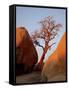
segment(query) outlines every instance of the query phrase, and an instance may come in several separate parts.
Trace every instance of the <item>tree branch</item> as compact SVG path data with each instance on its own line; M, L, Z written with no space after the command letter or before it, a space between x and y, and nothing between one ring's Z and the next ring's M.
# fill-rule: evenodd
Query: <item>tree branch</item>
M48 40L50 41L55 38L55 36L51 38Z
M35 31L33 36L32 37L33 42L37 45L43 48L43 49L45 48L41 45L40 44L37 40L39 39L43 39L46 45L47 45L51 42L50 41L54 39L58 32L58 31L62 25L60 23L56 24L54 20L53 20L51 16L49 16L45 18L39 22L41 25L41 29L39 31ZM56 44L54 43L50 45L49 48L51 48L53 44Z
M50 45L49 48L50 50L51 48L54 44L57 44L55 43L54 43Z
M35 45L42 47L43 51L44 49L45 48L41 45L40 44L37 40L33 42L35 43Z

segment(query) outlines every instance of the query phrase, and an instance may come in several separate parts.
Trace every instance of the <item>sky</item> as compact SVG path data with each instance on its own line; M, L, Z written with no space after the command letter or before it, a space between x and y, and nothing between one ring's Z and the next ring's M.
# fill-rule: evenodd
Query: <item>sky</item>
M46 52L45 60L47 60L49 56L53 53L57 46L63 34L66 30L65 22L66 24L65 20L66 22L66 15L65 17L66 13L65 15L66 11L65 9L60 9L46 8L41 8L27 7L21 7L17 6L16 9L16 27L25 27L28 31L31 37L31 34L36 30L40 30L40 24L38 22L42 20L44 18L49 16L53 16L53 18L56 22L57 23L63 24L62 25L62 27L58 33L58 34L53 41L54 42L56 42L56 44L54 44L51 48L51 50L48 50L47 54ZM39 60L43 51L41 50L43 49L37 46L36 49L38 53L39 58Z

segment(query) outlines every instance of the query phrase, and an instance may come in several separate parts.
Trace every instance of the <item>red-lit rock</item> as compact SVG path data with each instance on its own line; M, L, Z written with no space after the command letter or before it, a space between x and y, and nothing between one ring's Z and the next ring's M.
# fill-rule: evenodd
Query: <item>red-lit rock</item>
M53 54L49 57L45 64L43 68L42 75L42 79L44 82L46 78L48 78L48 82L51 81L65 81L66 79L66 34L65 32L61 39L56 49Z

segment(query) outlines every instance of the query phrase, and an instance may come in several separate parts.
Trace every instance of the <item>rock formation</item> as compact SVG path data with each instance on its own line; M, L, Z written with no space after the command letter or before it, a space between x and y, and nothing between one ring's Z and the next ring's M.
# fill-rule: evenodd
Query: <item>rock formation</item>
M27 73L31 71L32 71L33 68L36 63L37 63L38 57L36 50L31 39L29 34L25 28L23 27L18 27L20 28L16 28L16 75L18 75L22 73Z
M48 80L48 82L55 81L65 81L66 79L66 34L65 32L61 39L56 49L52 55L47 59L49 60L46 60L45 64L42 71L42 79L44 82L47 78Z

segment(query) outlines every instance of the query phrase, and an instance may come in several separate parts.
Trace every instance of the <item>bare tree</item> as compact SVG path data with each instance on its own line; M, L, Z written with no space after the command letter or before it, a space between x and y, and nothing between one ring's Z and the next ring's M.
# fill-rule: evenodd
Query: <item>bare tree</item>
M48 49L51 49L52 45L56 44L55 43L54 41L50 46L50 43L55 37L58 33L58 31L61 29L59 28L63 26L62 25L58 23L57 25L54 19L53 21L53 17L49 16L45 18L39 22L41 25L41 29L34 32L31 37L32 37L32 39L35 45L39 45L37 46L42 47L43 51L42 55L38 63L38 65L41 65L42 64L45 57L46 52L47 54ZM43 45L41 45L38 39L43 39L45 44Z

